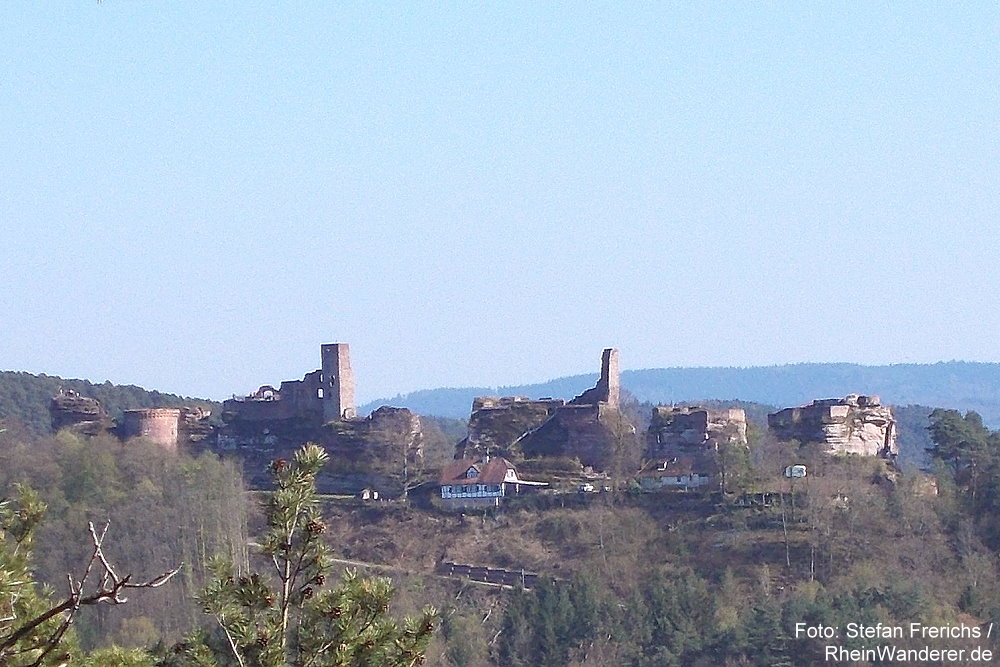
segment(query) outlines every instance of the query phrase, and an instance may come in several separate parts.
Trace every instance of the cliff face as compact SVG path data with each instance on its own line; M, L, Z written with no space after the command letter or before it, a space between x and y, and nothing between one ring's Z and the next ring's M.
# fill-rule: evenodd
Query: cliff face
M520 446L514 446L523 436L546 423L558 408L564 405L564 400L554 399L530 400L520 397L482 397L475 399L469 421L467 438L459 444L458 458L481 458L487 455L520 458Z
M357 493L367 486L388 497L401 495L404 481L413 481L423 464L423 428L419 416L406 409L385 406L375 411L367 419L335 420L318 427L299 419L231 421L218 431L215 447L220 451L236 453L242 458L245 477L252 488L267 488L271 480L266 466L273 460L292 457L297 449L309 441L324 446L330 456L330 461L316 481L322 493Z
M52 398L49 409L52 429L56 432L60 429L70 427L89 435L93 435L111 428L113 423L97 399L80 396L77 392L70 390L65 391L60 390L59 394Z
M831 452L844 453L893 458L898 452L896 441L896 423L890 407L881 405L879 397L851 394L842 399L829 399L817 400L806 406L790 408L768 415L768 427L780 439L824 443Z

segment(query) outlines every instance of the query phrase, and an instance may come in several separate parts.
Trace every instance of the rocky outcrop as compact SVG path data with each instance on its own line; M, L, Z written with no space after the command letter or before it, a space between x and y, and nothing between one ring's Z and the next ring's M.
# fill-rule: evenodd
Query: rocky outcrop
M214 434L214 428L209 421L212 411L204 408L184 406L180 408L180 414L178 428L180 442L193 443L200 442Z
M805 406L784 409L768 416L768 428L780 439L824 443L831 452L876 456L892 459L898 452L896 441L896 423L890 407L881 405L879 397L852 394L840 399L828 399L816 400Z
M251 488L269 488L271 477L266 468L273 459L290 459L303 444L313 442L324 447L331 459L317 478L317 487L323 493L354 494L365 488L377 490L381 496L390 498L402 495L404 484L411 484L418 476L423 464L423 426L419 416L404 408L382 406L364 419L335 420L319 426L304 420L288 419L265 421L234 420L220 429L217 436L216 449L237 454L243 463L244 474Z
M59 393L51 399L49 408L51 423L54 432L64 428L72 428L77 431L88 435L92 435L109 430L113 427L113 423L97 399L81 396L77 391L60 389Z
M488 455L520 458L515 452L514 445L528 433L538 428L548 421L556 411L566 404L562 399L547 399L532 400L522 397L479 397L474 400L471 414L469 420L467 438L460 443L458 457L481 458Z
M597 470L609 470L616 452L629 448L635 436L635 429L615 406L601 403L594 405L568 405L555 412L545 424L523 436L516 444L523 456L528 458L547 457L577 458L583 466L589 466Z
M715 410L700 407L678 406L655 406L653 410L647 437L647 450L650 457L655 457L690 448L700 448L715 451L720 444L733 444L747 446L747 421L745 411L739 408Z

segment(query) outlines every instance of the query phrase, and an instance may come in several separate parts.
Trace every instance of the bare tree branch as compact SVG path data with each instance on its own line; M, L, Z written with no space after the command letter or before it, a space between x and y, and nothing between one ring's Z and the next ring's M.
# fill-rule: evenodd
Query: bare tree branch
M108 520L99 534L92 521L87 524L93 543L93 548L85 569L79 580L75 582L71 574L67 574L69 594L65 600L21 626L0 642L0 660L6 655L22 652L10 650L20 641L47 621L61 614L66 614L64 619L48 638L30 650L45 647L32 665L38 667L44 659L58 644L75 619L80 607L102 603L123 604L128 600L120 594L127 588L158 588L166 583L179 572L181 565L142 583L131 583L131 575L119 576L103 552L103 541L110 525ZM95 563L99 563L103 571L100 584L88 595L83 592L94 570Z

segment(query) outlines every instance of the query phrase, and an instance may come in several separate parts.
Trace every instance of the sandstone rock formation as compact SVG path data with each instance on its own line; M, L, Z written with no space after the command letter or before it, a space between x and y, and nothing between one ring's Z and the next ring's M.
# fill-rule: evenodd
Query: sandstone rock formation
M113 427L113 423L97 399L81 396L77 391L60 389L58 394L51 399L49 408L52 430L57 431L64 428L71 428L87 435L93 435L108 430Z
M891 459L898 453L896 442L896 423L890 407L881 405L879 397L851 394L844 398L815 400L809 405L785 409L768 415L768 427L780 439L824 443L831 452L878 456Z

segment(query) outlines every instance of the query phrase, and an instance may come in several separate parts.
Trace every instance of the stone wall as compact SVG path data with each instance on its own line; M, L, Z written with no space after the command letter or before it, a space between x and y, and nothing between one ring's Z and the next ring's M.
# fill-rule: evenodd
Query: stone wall
M356 418L356 409L354 398L355 382L350 362L349 345L345 343L331 343L321 345L321 368L306 374L302 380L282 380L279 390L265 384L249 395L226 400L223 404L222 420L227 423L237 421L264 422L283 420L294 420L318 426L327 421Z
M815 400L809 405L785 409L768 415L768 428L780 439L824 443L831 452L878 456L893 458L898 452L896 441L896 423L890 407L881 405L879 397L851 394L844 398Z
M716 451L721 444L735 444L747 447L747 421L745 411L739 408L715 410L693 406L655 406L653 410L647 437L647 449L649 456L654 457L670 454L675 451L695 447Z

